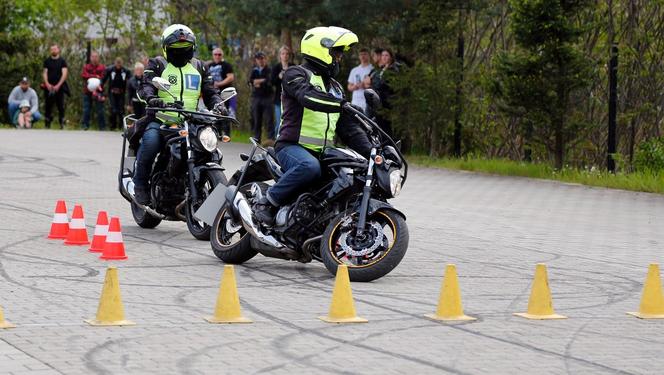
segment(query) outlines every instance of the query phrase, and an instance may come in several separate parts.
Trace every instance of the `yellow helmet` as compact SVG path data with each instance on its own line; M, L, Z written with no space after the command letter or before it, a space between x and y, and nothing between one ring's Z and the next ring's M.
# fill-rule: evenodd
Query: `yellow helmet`
M326 71L331 76L335 76L338 72L339 68L336 57L334 59L334 53L340 53L347 52L354 44L358 43L358 36L349 30L340 27L330 26L328 27L317 27L307 30L301 42L301 52L306 60Z

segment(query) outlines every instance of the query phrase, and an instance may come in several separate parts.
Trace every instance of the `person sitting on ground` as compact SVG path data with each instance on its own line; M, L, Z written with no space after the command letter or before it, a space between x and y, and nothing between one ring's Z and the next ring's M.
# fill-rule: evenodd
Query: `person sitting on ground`
M15 112L13 120L14 125L20 128L31 128L32 120L32 116L30 110L30 104L28 100L24 100L20 103L19 110Z
M23 77L19 83L11 92L8 98L8 110L9 118L13 120L16 113L19 109L21 103L27 100L30 107L29 112L32 117L33 122L41 120L41 115L38 110L38 97L36 91L30 87L30 82L27 77Z

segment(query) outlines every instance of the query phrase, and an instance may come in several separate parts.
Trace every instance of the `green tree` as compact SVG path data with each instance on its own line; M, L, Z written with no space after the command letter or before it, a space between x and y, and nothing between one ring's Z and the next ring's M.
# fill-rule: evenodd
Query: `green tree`
M512 0L512 25L516 46L514 50L500 53L497 58L495 76L491 88L501 110L515 115L520 118L527 137L534 142L543 144L554 157L555 167L559 169L563 167L567 144L577 136L581 124L572 120L572 116L575 109L572 100L573 95L587 87L591 73L591 63L583 54L577 44L583 30L577 22L576 16L584 11L591 1L587 0Z

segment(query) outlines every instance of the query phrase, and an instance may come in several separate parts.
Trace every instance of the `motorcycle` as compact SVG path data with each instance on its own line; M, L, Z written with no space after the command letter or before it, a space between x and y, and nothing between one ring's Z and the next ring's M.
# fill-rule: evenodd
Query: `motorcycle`
M407 251L409 236L405 215L386 201L399 195L407 176L408 165L397 144L380 129L372 117L347 104L343 109L349 111L364 127L373 145L369 160L350 149L326 147L319 157L323 173L320 181L311 186L293 202L278 209L273 226L266 226L253 218L252 205L265 194L268 180L278 181L283 174L273 148L264 148L255 141L249 155L241 154L241 159L247 163L231 177L228 187L221 187L223 194L215 192L209 199L216 200L218 210L213 222L210 236L211 246L215 255L224 262L239 264L247 261L259 253L265 256L306 263L315 260L323 262L330 273L335 274L339 264L347 264L350 278L354 281L371 281L386 275L398 265ZM379 104L378 95L372 90L367 90L366 95L370 114Z
M199 240L208 240L210 235L210 226L199 220L193 214L216 186L220 184L225 185L227 181L222 163L223 155L218 146L219 138L224 137L221 130L226 121L237 122L234 118L205 110L201 111L191 111L182 109L182 102L178 101L170 91L170 83L163 78L155 77L151 83L158 89L167 92L175 99L175 103L169 104L164 108L149 107L145 110L156 115L160 112L169 114L177 113L182 119L181 123L162 124L159 129L164 140L164 145L154 163L150 180L151 204L142 205L135 201L133 178L137 153L141 134L136 131L138 121L149 121L146 117L139 120L129 116L124 117L124 127L122 153L119 176L119 192L131 205L132 214L135 221L141 228L153 228L159 225L162 220L185 221L191 234ZM227 88L221 92L222 103L237 95L235 88Z

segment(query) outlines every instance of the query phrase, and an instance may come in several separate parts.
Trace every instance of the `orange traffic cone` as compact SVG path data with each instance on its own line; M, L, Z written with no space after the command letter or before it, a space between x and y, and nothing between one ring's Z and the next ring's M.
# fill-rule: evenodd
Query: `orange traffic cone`
M69 229L69 221L68 221L66 204L64 200L59 200L56 205L55 212L53 218L51 227L50 232L47 238L52 239L66 239Z
M101 254L100 259L109 260L122 260L127 259L125 252L121 231L120 221L118 217L112 217L110 223L102 255Z
M90 252L103 252L104 246L106 241L106 237L108 232L108 219L106 211L99 211L96 224L94 233L92 243L89 249Z
M65 245L85 245L90 244L87 233L82 206L80 205L75 205L72 216L72 218L69 224L69 229L68 233L64 242Z

